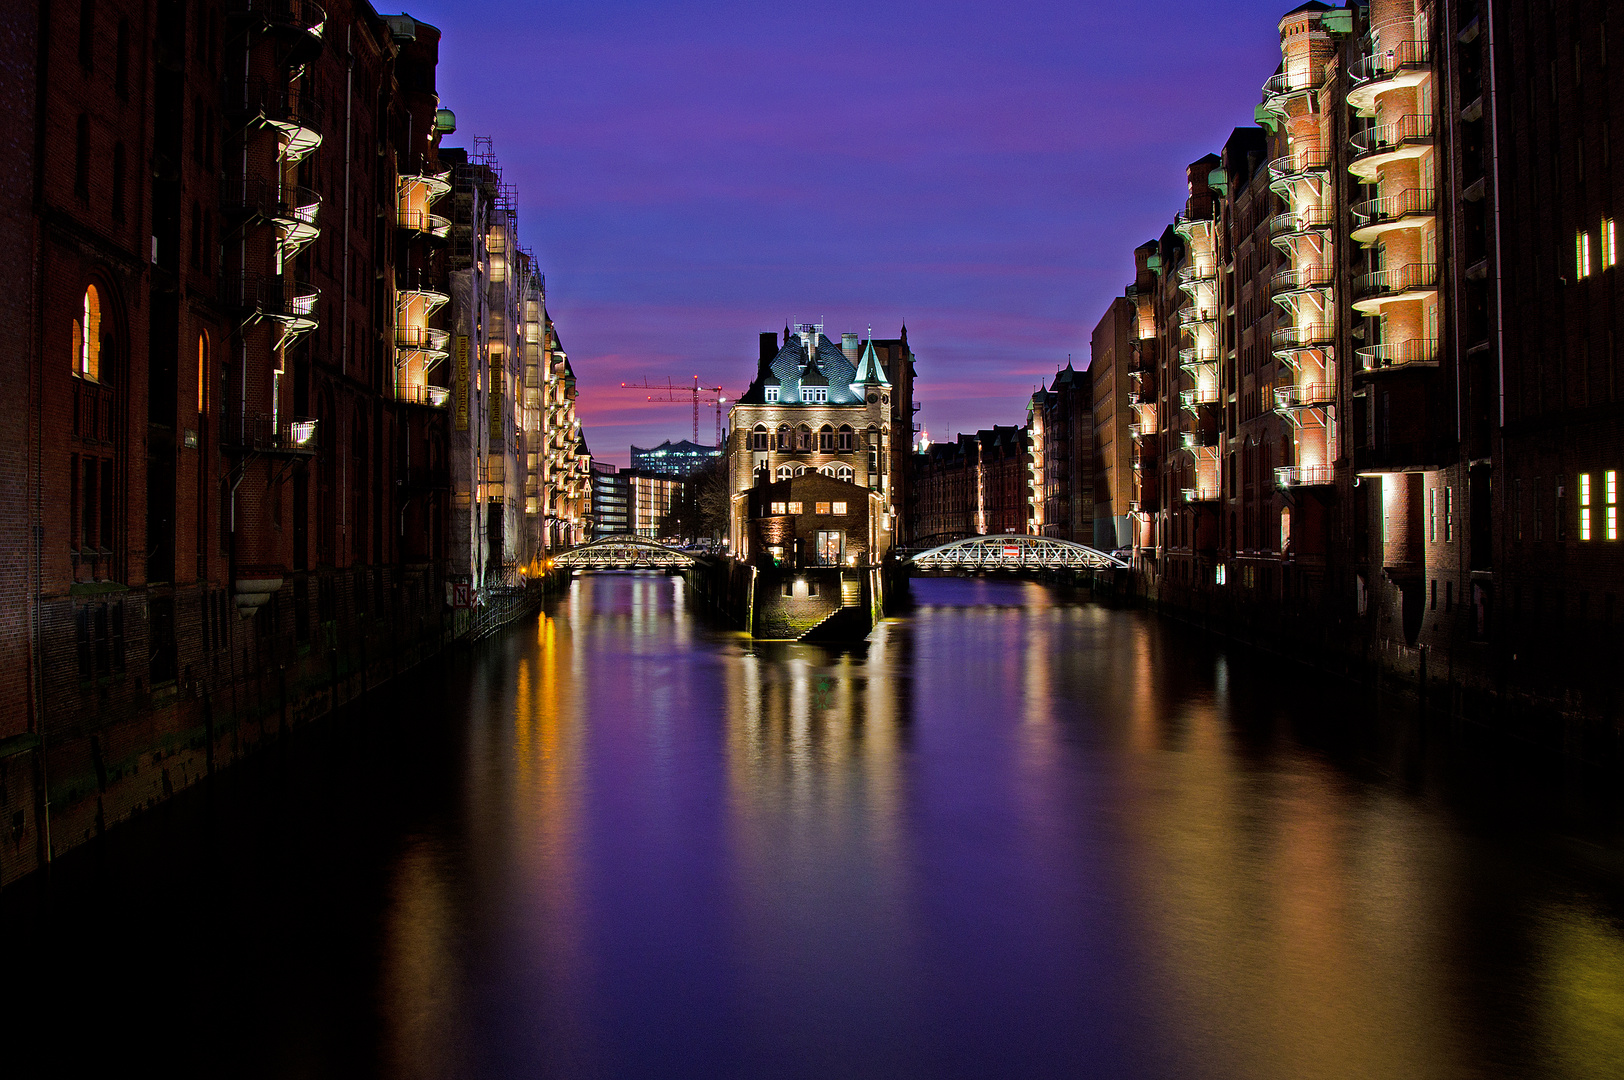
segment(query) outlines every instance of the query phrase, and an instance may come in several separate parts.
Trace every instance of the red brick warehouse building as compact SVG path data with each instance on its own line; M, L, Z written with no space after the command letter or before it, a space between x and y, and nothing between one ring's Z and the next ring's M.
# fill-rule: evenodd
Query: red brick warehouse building
M6 6L0 31L14 46L0 81L0 103L12 118L0 187L0 237L9 256L0 270L0 318L16 345L0 361L17 403L0 418L0 484L6 496L0 559L0 885L155 801L437 647L454 626L444 603L450 507L448 359L425 329L404 340L402 298L443 297L449 227L428 205L451 188L437 146L454 123L435 93L438 30L346 0L66 0Z

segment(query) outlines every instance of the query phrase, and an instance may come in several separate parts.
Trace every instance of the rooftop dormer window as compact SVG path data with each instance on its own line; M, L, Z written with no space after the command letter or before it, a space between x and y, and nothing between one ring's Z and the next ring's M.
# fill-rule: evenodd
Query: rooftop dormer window
M775 385L769 385L764 388L765 401L768 403L775 403L779 401L780 387Z
M812 403L826 403L828 400L828 387L824 386L818 387L809 387L805 388L806 400Z

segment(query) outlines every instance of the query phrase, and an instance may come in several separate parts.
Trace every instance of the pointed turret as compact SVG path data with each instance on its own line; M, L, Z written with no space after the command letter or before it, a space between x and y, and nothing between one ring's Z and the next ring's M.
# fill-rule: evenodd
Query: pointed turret
M853 383L872 384L883 386L889 386L884 370L875 350L872 337L870 337L866 344L853 379Z

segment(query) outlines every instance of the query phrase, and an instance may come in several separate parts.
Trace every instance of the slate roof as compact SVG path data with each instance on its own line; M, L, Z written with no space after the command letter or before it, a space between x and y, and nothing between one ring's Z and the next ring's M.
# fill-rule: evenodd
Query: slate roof
M802 386L828 386L828 404L862 404L865 399L862 382L856 379L857 369L845 355L838 343L820 335L818 342L810 356L798 335L791 335L788 341L758 373L748 390L737 399L740 404L766 404L764 388L770 384L780 387L779 404L800 404Z

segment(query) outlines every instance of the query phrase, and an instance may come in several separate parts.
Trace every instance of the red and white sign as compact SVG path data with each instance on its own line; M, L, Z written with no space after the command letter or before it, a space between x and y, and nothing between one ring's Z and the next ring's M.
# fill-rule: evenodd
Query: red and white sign
M1003 549L1003 554L1006 559L1013 558L1020 558L1021 554L1021 548L1017 545L1006 545Z

